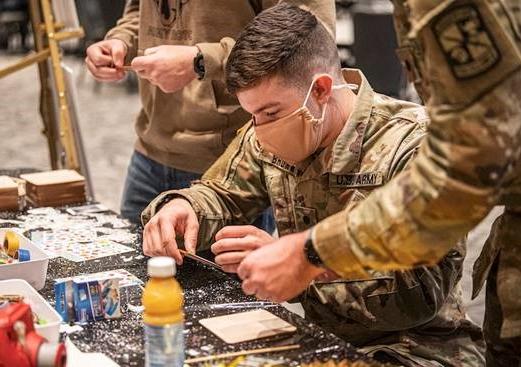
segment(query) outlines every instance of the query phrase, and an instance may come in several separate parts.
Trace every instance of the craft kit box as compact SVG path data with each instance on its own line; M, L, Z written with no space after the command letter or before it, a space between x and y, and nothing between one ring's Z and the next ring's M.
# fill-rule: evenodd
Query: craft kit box
M78 278L58 280L55 285L56 310L61 316L65 322L75 321L81 324L104 319L110 319L119 318L121 315L119 278L103 278L97 279L77 277Z

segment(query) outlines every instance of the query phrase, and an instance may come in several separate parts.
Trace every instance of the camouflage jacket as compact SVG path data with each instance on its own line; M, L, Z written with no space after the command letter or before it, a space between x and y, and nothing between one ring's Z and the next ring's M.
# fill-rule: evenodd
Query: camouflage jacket
M521 17L518 0L471 0L467 1L443 0L394 0L397 32L402 56L416 85L423 94L431 122L425 142L407 171L400 174L384 187L376 190L352 210L344 210L320 222L314 229L315 245L323 261L337 273L347 277L361 277L370 269L388 270L407 269L415 266L436 264L457 241L480 221L494 205L504 204L508 212L521 214ZM494 230L503 232L489 239L475 268L475 293L480 289L500 249L505 253L499 266L500 279L511 279L499 290L502 307L506 311L502 334L506 338L521 335L521 295L519 291L521 254L519 247L521 232L515 228L505 228L512 220L504 220ZM517 234L515 240L509 237L509 233Z
M428 121L423 107L375 93L363 75L357 71L344 71L347 82L359 85L356 107L335 143L299 165L293 166L262 150L256 140L254 130L250 124L246 126L225 153L206 173L200 182L187 189L162 193L143 213L144 224L157 210L157 206L167 196L179 196L189 201L198 215L200 226L198 250L210 246L216 232L225 225L251 223L266 207L273 207L279 234L283 235L307 229L331 215L354 207L374 189L383 185L405 168L417 150ZM401 331L417 330L427 334L429 329L448 335L467 323L459 304L459 297L456 285L460 278L465 249L462 244L444 258L438 266L402 272L371 272L370 280L356 279L314 283L304 296L303 303L308 316L327 329L358 345L378 342L384 339L398 344L405 333Z
M314 229L315 245L323 261L337 273L347 277L361 277L370 269L388 270L407 269L415 266L436 264L457 241L472 228L499 202L515 209L521 206L520 174L521 140L521 94L520 14L515 1L483 0L469 1L462 5L454 0L394 0L400 26L398 35L404 39L400 44L412 47L423 80L420 84L430 92L427 107L431 121L426 138L410 168L370 195L353 210L344 210L320 222ZM479 48L472 48L477 41Z

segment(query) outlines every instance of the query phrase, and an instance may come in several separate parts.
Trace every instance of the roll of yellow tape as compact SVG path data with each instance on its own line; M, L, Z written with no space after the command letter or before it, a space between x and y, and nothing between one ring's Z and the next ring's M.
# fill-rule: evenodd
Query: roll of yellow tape
M14 258L15 257L20 246L19 239L18 235L14 232L8 230L5 234L4 242L3 246L4 250L9 256Z

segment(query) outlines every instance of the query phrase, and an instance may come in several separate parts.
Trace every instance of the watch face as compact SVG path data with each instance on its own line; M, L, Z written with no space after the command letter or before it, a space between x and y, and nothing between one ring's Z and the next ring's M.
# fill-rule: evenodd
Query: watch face
M194 70L195 72L201 80L204 76L205 72L204 64L204 60L203 56L201 52L199 52L196 57L194 61Z
M305 244L305 247L306 257L311 264L318 266L322 265L322 261L315 249L311 238L308 238L308 239Z

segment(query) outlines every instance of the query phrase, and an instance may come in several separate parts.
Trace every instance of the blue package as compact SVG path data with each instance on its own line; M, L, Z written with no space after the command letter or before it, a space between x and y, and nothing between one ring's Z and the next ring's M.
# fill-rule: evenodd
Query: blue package
M85 282L79 282L74 281L73 284L74 304L75 316L76 321L80 323L86 323L93 320L93 315L91 310L90 301L88 294L88 284Z
M104 317L107 319L112 319L121 317L120 296L120 292L119 283L120 279L116 278L109 278L101 281L102 291L102 295L104 311Z
M104 318L104 312L102 302L100 281L95 280L73 280L74 300L74 306L76 318L76 321L80 323L86 323L92 321L100 320Z
M100 282L96 281L88 281L89 287L89 294L93 315L95 320L100 320L104 318L103 302L101 292L102 291Z
M121 311L119 287L120 278L94 278L86 276L79 276L79 277L56 279L54 287L55 295L55 308L62 318L64 322L72 322L85 323L105 319L112 319L121 317Z
M68 279L64 280L59 280L55 283L54 287L55 295L55 308L58 313L62 318L63 322L69 322L74 321L75 317L74 313L73 294L73 287L72 280Z

